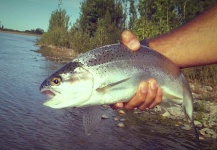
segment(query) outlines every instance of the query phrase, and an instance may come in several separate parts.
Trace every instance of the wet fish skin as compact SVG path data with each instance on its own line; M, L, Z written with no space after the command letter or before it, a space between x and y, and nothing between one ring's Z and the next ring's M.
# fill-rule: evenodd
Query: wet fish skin
M41 92L48 90L54 93L55 96L48 101L44 103L45 105L53 108L76 107L84 107L107 104L112 104L120 101L124 102L127 101L135 94L139 84L143 80L147 80L150 78L155 78L158 84L163 90L163 95L162 105L178 104L183 106L183 110L191 121L193 121L193 101L189 85L183 74L177 66L164 56L157 52L143 45L137 52L132 52L125 46L121 44L114 44L95 49L86 53L82 54L58 70L43 82L40 88ZM57 86L53 86L50 81L55 77L60 78L62 82Z

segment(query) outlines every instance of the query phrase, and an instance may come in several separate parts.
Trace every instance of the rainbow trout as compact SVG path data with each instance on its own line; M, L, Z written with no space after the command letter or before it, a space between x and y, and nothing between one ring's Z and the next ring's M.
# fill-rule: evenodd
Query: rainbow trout
M92 131L99 122L101 118L99 106L111 104L118 102L125 102L134 96L139 84L142 80L147 80L150 78L155 78L158 84L163 89L163 99L161 105L166 106L175 104L182 105L185 114L191 121L193 124L193 106L191 90L187 81L178 67L163 55L147 47L142 45L138 51L134 52L130 50L125 46L121 44L113 44L94 49L83 54L74 59L55 72L44 81L40 87L40 91L44 94L51 98L45 102L44 105L53 108L57 109L69 107L85 107L86 112L83 117L83 123L85 128L85 132L88 134Z

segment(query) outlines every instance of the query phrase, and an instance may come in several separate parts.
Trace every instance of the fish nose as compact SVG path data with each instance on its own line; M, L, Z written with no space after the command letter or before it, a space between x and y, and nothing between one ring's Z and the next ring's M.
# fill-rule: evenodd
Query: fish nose
M40 92L44 87L44 85L42 83L39 88Z
M41 84L39 88L40 92L42 90L44 86Z
M48 81L47 80L43 81L44 82L40 85L39 89L40 91L45 87L48 85Z

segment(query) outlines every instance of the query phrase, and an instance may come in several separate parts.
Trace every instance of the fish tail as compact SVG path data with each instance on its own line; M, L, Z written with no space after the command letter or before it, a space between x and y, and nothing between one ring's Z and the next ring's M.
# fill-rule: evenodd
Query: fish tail
M192 120L192 124L194 131L196 139L196 140L198 147L200 142L199 137L199 133L195 125L194 120Z
M192 125L194 132L197 144L198 146L200 142L199 137L199 133L194 122L194 120L193 116L190 117L187 113L185 107L184 108L184 112L187 119L191 121L190 122Z
M193 97L191 93L191 91L189 85L186 80L185 80L187 84L182 85L186 87L183 87L183 104L182 104L184 111L185 114L190 121L193 122L194 118L193 117Z
M194 131L196 138L197 143L199 144L199 133L196 127L194 122L193 111L193 96L192 96L190 87L188 81L185 79L183 73L181 78L183 78L183 90L184 88L183 95L183 109L186 117L191 123L194 130Z

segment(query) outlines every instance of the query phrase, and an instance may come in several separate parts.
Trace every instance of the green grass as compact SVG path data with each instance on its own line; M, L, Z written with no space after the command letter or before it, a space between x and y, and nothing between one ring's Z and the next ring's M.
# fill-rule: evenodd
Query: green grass
M185 69L183 69L183 72L187 78L193 81L195 81L201 83L203 85L211 85L212 87L216 87L217 85L217 64L212 65L206 66L205 66L189 68Z

